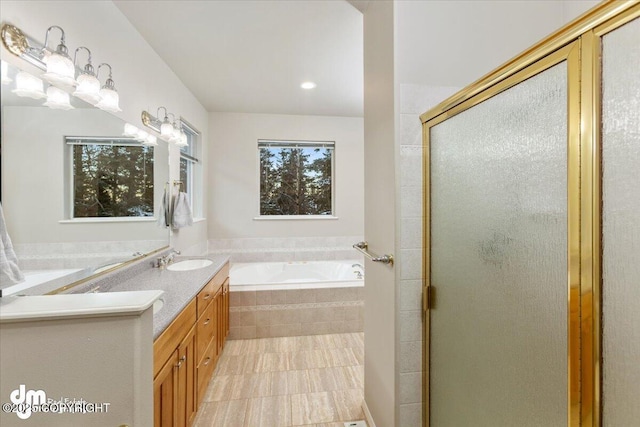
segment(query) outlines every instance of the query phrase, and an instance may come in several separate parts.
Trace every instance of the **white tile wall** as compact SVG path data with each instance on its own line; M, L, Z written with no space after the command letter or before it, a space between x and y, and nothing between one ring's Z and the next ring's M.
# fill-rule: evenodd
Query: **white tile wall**
M397 372L400 395L398 401L400 427L410 427L422 425L422 385L423 364L422 359L423 329L421 306L423 278L422 274L423 196L423 176L422 127L419 116L457 91L455 87L432 87L417 85L401 84L400 89L400 175L400 234L398 266L400 274L399 323L400 328L399 349L400 362Z
M263 238L213 239L208 241L209 253L221 253L230 255L232 262L267 262L290 261L336 260L345 259L359 259L363 257L351 245L363 240L363 236L329 236L326 237Z

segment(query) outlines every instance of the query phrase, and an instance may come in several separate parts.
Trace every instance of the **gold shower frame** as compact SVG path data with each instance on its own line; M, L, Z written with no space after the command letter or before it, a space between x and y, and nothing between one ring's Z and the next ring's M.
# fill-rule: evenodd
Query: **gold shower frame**
M601 76L600 63L601 41L603 36L640 16L640 1L605 1L505 64L452 96L420 116L423 127L423 182L424 188L423 261L423 309L425 313L423 348L423 426L429 427L429 369L430 309L435 303L435 295L430 284L430 128L482 102L563 61L567 60L568 96L568 152L568 206L567 301L568 317L567 321L568 355L567 425L600 427L601 423L601 181L600 107Z

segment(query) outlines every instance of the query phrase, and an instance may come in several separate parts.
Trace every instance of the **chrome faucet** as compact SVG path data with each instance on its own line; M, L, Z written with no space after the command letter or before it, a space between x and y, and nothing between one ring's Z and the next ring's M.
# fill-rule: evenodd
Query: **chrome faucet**
M171 264L174 260L175 255L180 255L181 252L177 250L172 249L169 254L157 258L155 267L158 268L162 269L167 266Z
M359 263L354 263L356 264L352 264L352 268L354 268L354 272L356 274L356 278L358 279L362 279L364 278L363 273L364 271L364 267ZM359 267L361 269L359 270L355 269Z

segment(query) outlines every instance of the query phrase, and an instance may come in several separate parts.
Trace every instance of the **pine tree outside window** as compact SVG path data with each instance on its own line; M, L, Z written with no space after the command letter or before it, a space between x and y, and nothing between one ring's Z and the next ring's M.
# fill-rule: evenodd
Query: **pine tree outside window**
M71 156L72 184L72 218L109 218L154 217L154 147L145 146L134 140L127 138L66 137L66 143L70 146Z
M313 216L330 217L334 216L333 195L333 186L334 142L257 140L260 160L260 216L269 216L274 217L283 216L288 217L301 216L308 217Z

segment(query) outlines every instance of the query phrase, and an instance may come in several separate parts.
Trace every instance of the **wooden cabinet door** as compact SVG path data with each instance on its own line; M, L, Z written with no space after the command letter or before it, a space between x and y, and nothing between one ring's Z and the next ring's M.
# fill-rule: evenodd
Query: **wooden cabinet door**
M178 361L178 351L176 350L169 358L155 377L153 386L154 388L154 427L172 427L176 425L177 417L176 406L178 398L177 381L178 383L177 372L175 368Z
M217 329L217 334L215 342L216 348L216 362L219 357L222 351L222 347L224 342L224 306L223 287L221 287L218 292L212 304L214 304L216 309Z
M190 426L197 410L197 403L195 397L195 389L196 357L196 327L194 325L187 334L178 348L178 358L176 366L177 370L177 427L183 427Z

